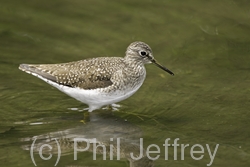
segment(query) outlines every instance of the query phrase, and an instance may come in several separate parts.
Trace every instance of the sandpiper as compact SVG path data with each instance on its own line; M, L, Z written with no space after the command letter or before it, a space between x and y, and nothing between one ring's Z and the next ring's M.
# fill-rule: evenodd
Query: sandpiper
M143 64L153 63L160 68L172 75L175 74L157 62L154 58L151 48L145 42L133 42L128 47L124 58L120 57L104 57L92 58L73 62L56 64L20 64L19 69L35 76L41 79L70 96L86 104L89 106L88 111L90 112L100 108L103 106L116 103L129 97L135 93L142 85L146 76L146 70Z

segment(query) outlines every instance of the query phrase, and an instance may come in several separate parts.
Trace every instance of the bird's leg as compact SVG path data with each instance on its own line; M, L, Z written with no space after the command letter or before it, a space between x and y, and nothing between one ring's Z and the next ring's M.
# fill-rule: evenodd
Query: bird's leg
M85 124L90 121L89 114L88 110L87 112L84 112L84 117L80 122Z

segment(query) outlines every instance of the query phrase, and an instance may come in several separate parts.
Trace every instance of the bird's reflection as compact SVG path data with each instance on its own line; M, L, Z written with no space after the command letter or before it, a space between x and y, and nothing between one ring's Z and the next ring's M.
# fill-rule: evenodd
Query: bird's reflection
M88 141L90 144L86 151L91 152L96 152L96 154L103 155L105 151L106 159L108 160L112 157L113 160L117 160L118 153L121 160L127 159L129 161L130 167L152 167L154 162L146 157L145 150L141 151L143 156L139 160L135 160L132 158L130 153L133 153L133 157L140 157L140 145L139 140L142 136L142 131L137 127L122 119L115 116L110 112L90 112L89 115L89 121L85 124L80 125L74 128L67 129L55 132L44 134L30 138L24 138L21 140L26 141L30 140L31 142L35 139L37 140L32 148L34 153L38 153L40 150L42 145L47 144L51 146L51 148L47 147L42 148L43 154L49 153L56 154L58 153L58 145L59 143L61 154L64 155L69 154L73 154L76 147L78 150L87 148ZM21 148L26 150L30 150L31 145L26 145ZM77 141L78 139L86 140L84 142ZM94 144L98 147L93 147ZM106 150L104 151L103 146Z

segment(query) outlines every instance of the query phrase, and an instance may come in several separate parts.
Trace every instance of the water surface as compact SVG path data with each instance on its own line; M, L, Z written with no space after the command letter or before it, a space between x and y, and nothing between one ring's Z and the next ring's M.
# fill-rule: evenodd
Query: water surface
M159 145L160 149L159 158L152 163L160 167L171 166L175 167L184 166L208 166L210 159L206 144L213 150L218 143L220 145L211 166L218 167L231 166L246 167L250 166L250 116L249 112L250 54L250 2L243 0L201 1L195 0L185 1L131 1L70 1L66 0L42 1L10 1L2 0L0 7L0 98L1 102L0 115L0 162L2 166L34 166L31 160L30 153L25 146L31 145L34 137L39 136L41 144L46 136L68 131L62 136L68 139L74 137L90 134L92 124L94 132L91 137L101 138L104 134L102 128L110 129L108 138L115 137L120 137L127 141L125 148L130 148L139 142L139 138L144 138L144 148L151 144ZM175 76L171 76L153 65L147 65L147 78L143 85L137 93L128 99L120 103L122 107L117 111L104 110L94 111L105 123L95 124L91 122L81 123L86 112L81 110L87 106L65 95L44 82L19 70L18 66L22 63L56 63L73 61L91 57L110 56L123 56L126 48L130 43L139 40L149 44L153 50L155 58L174 72ZM129 159L125 156L118 160L102 160L102 154L97 154L97 160L93 161L93 154L91 150L79 154L79 158L76 162L71 149L68 154L63 155L57 166L131 166ZM165 153L163 145L167 138L171 138L170 143L179 138L178 144L189 144L184 153L185 160L181 160L181 149L178 148L177 160L174 159L174 147L169 147L168 160L165 160ZM195 143L204 146L204 157L200 160L194 160L190 154L190 149ZM50 160L46 161L39 158L39 154L35 154L35 159L38 166L54 166L56 159L56 153ZM116 124L108 125L108 119L119 120ZM130 127L127 132L124 124ZM153 158L159 154L152 154ZM148 164L152 161L145 160ZM97 131L99 125L101 131Z

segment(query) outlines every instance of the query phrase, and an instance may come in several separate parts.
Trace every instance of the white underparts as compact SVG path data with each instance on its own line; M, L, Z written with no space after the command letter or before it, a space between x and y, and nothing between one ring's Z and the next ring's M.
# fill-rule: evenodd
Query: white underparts
M125 99L129 97L135 93L140 87L142 85L143 81L134 88L123 91L118 90L107 93L108 92L102 92L100 88L88 90L82 89L77 87L75 88L70 87L62 85L47 79L35 73L33 73L29 71L24 71L31 74L39 78L68 95L88 105L89 107L89 112L92 112L93 110L101 108L103 106L116 103Z

